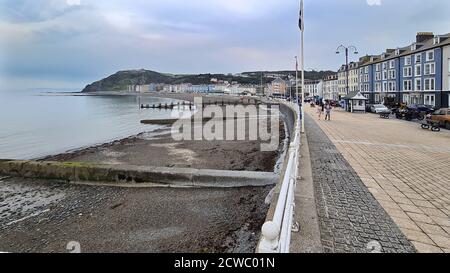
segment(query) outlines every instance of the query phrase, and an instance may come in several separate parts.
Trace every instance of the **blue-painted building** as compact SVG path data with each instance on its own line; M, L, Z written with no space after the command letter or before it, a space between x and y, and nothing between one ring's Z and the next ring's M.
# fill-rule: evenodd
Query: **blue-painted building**
M394 49L388 49L380 55L368 56L360 58L359 63L359 75L358 79L359 83L359 91L368 98L370 103L383 103L385 97L389 97L394 98L396 102L411 104L426 104L444 108L449 107L450 95L450 34L436 36L432 33L418 33L414 43L406 47Z

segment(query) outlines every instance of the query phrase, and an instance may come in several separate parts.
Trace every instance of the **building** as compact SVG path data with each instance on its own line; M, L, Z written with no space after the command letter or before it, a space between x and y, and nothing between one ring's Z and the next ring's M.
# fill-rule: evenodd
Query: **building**
M342 65L338 71L338 92L339 100L347 95L347 89L346 91L347 85L347 81L346 66L344 65Z
M374 99L372 90L374 90L373 68L370 64L376 60L377 60L377 56L370 56L368 55L361 58L360 57L359 64L359 78L358 80L359 88L358 88L361 94L366 97L369 101Z
M127 87L127 91L130 92L134 92L143 93L152 91L150 89L150 87L152 85L128 85Z
M286 93L287 85L285 81L279 77L272 81L269 88L269 96L278 96L285 97L286 95Z
M349 65L349 81L350 91L360 91L362 95L369 99L369 103L383 103L386 97L393 98L397 103L416 104L423 104L432 105L438 108L449 106L450 68L450 34L440 35L435 35L429 32L422 32L417 34L416 41L407 46L394 49L388 49L380 55L362 57L357 64ZM345 85L345 65L338 71L338 89L341 96ZM354 83L355 75L351 70L357 70L357 84Z
M450 45L446 44L448 45L443 46L443 71L442 75L443 81L442 104L442 106L446 106L449 107L450 105Z
M338 101L339 99L339 92L338 85L339 87L338 80L338 74L336 74L325 77L323 81L323 99L326 100Z
M304 83L305 89L305 98L309 98L317 100L319 100L323 98L323 80L305 80L305 85Z
M354 92L359 91L359 63L357 62L352 62L350 63L349 64L349 92Z

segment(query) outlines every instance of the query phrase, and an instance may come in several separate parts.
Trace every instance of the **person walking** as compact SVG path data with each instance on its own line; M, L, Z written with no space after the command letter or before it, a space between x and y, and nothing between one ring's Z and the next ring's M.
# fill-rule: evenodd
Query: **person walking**
M327 103L324 108L326 109L324 109L325 111L325 120L326 120L330 121L331 119L331 112L332 108L330 104L328 103Z
M318 119L320 122L322 114L324 111L324 106L321 102L321 104L319 104L317 108Z

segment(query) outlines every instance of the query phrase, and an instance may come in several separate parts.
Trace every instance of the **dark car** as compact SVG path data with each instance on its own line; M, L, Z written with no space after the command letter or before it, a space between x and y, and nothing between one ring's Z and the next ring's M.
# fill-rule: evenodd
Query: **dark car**
M425 115L433 113L437 110L434 106L430 105L417 104L415 105L411 105L407 108L413 109L417 111L425 114Z

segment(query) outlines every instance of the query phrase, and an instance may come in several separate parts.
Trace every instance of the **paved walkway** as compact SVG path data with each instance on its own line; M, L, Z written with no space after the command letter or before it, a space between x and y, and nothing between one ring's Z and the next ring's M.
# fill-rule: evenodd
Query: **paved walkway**
M375 199L350 165L325 134L310 117L306 117L306 124L307 135L310 151L312 169L322 245L325 252L342 253L350 252L354 253L369 252L368 247L371 242L382 245L381 251L389 253L408 252L414 252L414 248L409 242Z
M399 120L384 120L375 115L369 114L352 114L340 111L333 111L332 122L324 121L317 122L317 118L313 109L307 109L308 114L314 118L309 118L308 129L314 128L318 124L331 142L332 146L324 145L315 151L319 154L324 151L328 152L335 147L339 153L357 174L356 178L350 175L345 177L348 183L358 183L354 181L361 180L379 203L419 252L450 252L450 132L445 130L440 133L422 130L418 124ZM337 188L337 193L354 191L353 187L347 187ZM345 163L329 161L330 168L339 168ZM312 142L316 142L314 133L318 129L313 129L308 136L312 134ZM333 192L331 197L336 198Z

